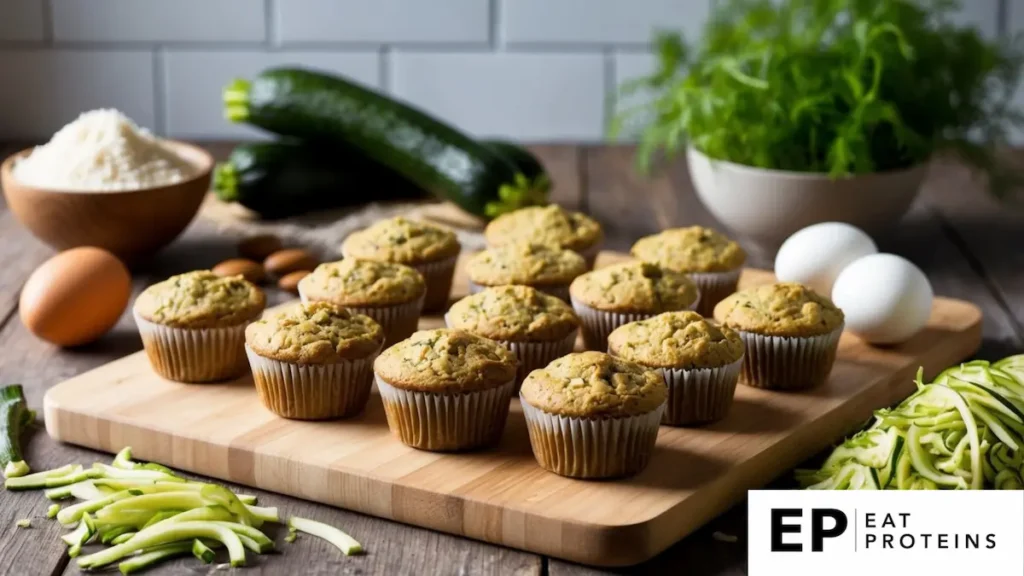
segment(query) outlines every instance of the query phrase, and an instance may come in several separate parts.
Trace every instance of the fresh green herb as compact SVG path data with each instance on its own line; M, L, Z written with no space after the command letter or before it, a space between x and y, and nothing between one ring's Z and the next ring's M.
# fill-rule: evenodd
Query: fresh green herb
M959 3L953 0L721 0L699 43L686 43L678 34L662 33L656 37L660 65L652 76L625 84L622 92L654 91L654 102L624 111L615 121L612 132L622 131L643 112L650 121L643 134L638 153L640 165L647 168L659 153L674 154L688 144L712 158L768 169L824 173L835 177L900 169L924 162L942 150L957 150L967 162L988 173L994 190L1002 190L1013 177L995 165L992 151L1024 117L1010 106L1023 60L1019 42L986 41L975 28L956 25L952 20Z

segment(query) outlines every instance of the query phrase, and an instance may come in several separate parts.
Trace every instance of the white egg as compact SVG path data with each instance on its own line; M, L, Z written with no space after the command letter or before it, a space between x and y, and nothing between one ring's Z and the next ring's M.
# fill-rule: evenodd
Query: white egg
M890 254L874 254L858 259L844 269L836 280L832 293L832 301L844 312L846 328L872 344L896 344L908 340L926 325L932 309L933 290L925 274L914 264L902 257Z
M836 278L847 265L864 256L877 253L877 247L870 237L860 229L849 224L837 222L826 222L803 228L789 237L780 248L775 259L775 274L780 281L797 282L810 287L822 295L830 294Z

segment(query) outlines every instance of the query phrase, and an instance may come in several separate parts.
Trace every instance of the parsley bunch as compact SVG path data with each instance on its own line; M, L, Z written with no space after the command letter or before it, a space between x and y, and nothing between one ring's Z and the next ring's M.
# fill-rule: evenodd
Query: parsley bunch
M769 169L826 173L834 177L900 169L928 160L937 151L954 148L969 162L993 175L996 170L990 152L1023 117L1010 106L1022 59L1018 43L986 40L972 27L953 24L956 0L720 0L699 44L688 45L678 34L661 33L656 36L660 67L652 76L623 85L623 91L654 90L654 101L617 117L618 129L638 111L654 115L639 144L638 159L645 167L659 151L671 155L688 143L712 158Z

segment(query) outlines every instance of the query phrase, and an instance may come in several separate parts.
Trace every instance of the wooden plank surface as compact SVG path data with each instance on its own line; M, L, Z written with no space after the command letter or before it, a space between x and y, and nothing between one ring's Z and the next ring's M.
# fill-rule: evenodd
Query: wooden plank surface
M933 176L932 182L946 185L934 192L927 187L909 220L910 229L898 231L883 247L916 260L930 277L938 293L974 301L985 312L983 356L989 357L1021 350L1018 330L1006 310L1024 301L1024 279L1018 249L1024 217L985 197L976 181ZM711 222L694 197L682 163L675 163L669 175L673 186L667 193L630 174L630 149L615 147L536 146L555 178L558 202L586 210L593 203L596 215L616 232L621 248L631 236L653 231L663 222L678 224ZM128 348L103 342L81 350L40 352L48 346L32 339L20 328L15 311L17 293L28 272L50 252L15 225L12 217L0 208L0 322L3 351L0 355L0 382L22 379L35 399L59 377L108 361ZM511 573L526 565L523 574L538 574L542 568L540 558L507 550L374 519L367 519L380 529L380 541L394 542L389 551L434 548L454 553L399 554L400 562L359 567L360 572L370 574L481 573ZM740 505L645 565L631 569L628 573L678 573L683 566L688 574L745 574L745 509ZM0 531L0 566L24 566L27 574L58 573L64 569L63 546L36 530L29 541L24 531ZM99 456L92 452L54 443L41 432L32 435L28 457L40 467L76 460L88 461ZM181 270L205 252L201 229L192 229L181 242L153 263L150 272ZM627 219L610 210L603 199L611 196L602 175L625 181L616 188L636 205L654 202L642 218ZM294 568L296 573L343 571L344 565L327 564L326 556L304 548L301 564L293 564L287 547L285 555L275 557L272 566ZM0 492L0 510L34 510L34 498ZM605 573L552 559L543 568L553 575ZM276 495L264 495L282 506L306 506L301 513L343 512ZM711 538L715 530L740 536L740 542L731 544ZM595 172L601 158L613 158L620 169ZM181 573L194 566L186 562L158 573ZM657 221L659 212L669 213L675 207L674 217ZM215 152L222 158L230 147L214 146ZM0 146L5 154L24 146ZM771 261L754 259L762 267Z

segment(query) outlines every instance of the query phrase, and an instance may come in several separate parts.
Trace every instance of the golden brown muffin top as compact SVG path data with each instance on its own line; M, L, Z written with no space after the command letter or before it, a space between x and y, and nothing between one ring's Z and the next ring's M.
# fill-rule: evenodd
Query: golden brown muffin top
M460 245L453 231L444 227L401 217L396 217L379 221L367 228L350 234L342 244L342 252L347 257L351 257L408 264L414 264L438 261L453 257L459 253Z
M263 357L290 363L312 365L331 364L346 360L366 358L378 351L384 343L384 333L382 327L369 317L327 302L314 302L306 304L298 303L268 314L264 318L250 324L246 329L246 342L253 351Z
M580 276L570 285L570 293L573 298L596 309L614 312L654 314L669 311L684 310L691 307L698 299L698 290L694 283L683 273L665 269L655 264L633 261L601 268Z
M485 250L473 256L467 263L467 273L471 281L483 286L517 285L544 286L567 284L588 270L584 258L574 251L553 246L527 242L520 242L503 245Z
M485 231L485 237L489 246L497 246L518 242L528 241L558 246L569 249L579 251L593 247L603 239L603 233L601 227L596 221L581 213L565 210L556 204L540 207L527 207L499 216L488 225Z
M714 230L698 226L665 230L660 233L642 238L633 245L630 253L638 259L659 264L669 269L685 272L720 272L731 271L741 267L745 262L746 254L740 245Z
M777 283L764 285L734 293L717 304L713 315L720 323L733 329L774 336L802 337L820 335L831 332L844 323L844 313L829 300L803 285L796 283Z
M547 367L532 371L523 382L520 396L532 406L551 414L574 417L620 417L646 414L656 409L666 401L667 387L661 373L634 363L599 352L590 351L570 354L551 362Z
M626 324L615 329L608 337L609 354L647 366L679 369L716 368L737 362L744 354L744 345L739 335L733 330L705 319L700 314L690 311L664 313L650 318Z
M465 330L490 339L506 341L548 341L561 340L577 330L580 322L571 307L559 298L546 294L528 286L512 285L493 287L463 298L453 305L445 317L451 328Z
M436 329L415 332L411 337L388 348L374 362L374 371L382 380L400 389L442 393L457 393L484 390L498 387L515 379L517 364L516 356L502 345L494 341L462 330Z
M300 292L310 301L327 301L343 306L364 306L371 307L395 305L411 302L423 296L426 288L423 277L415 269L397 263L351 258L346 258L340 261L321 264L310 274L303 278L299 284Z
M144 319L154 323L172 327L194 329L235 326L249 322L263 311L266 301L264 293L255 285L247 281L241 276L221 277L208 270L200 270L173 276L146 288L135 301L134 310Z

